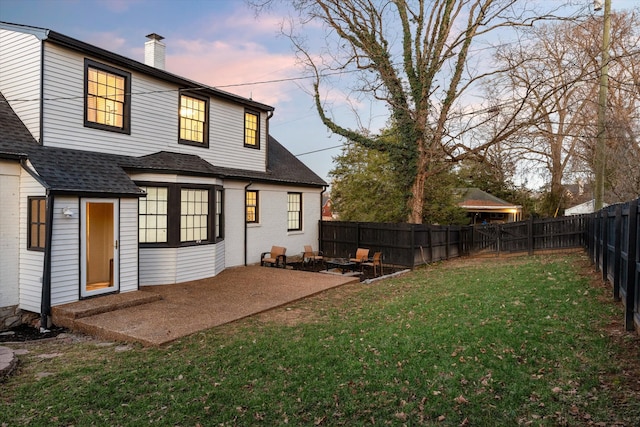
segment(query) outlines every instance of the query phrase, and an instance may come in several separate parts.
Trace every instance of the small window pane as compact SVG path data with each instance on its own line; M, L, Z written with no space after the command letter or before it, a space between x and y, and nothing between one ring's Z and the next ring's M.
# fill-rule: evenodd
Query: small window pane
M139 201L139 238L141 243L162 243L167 242L167 211L166 207L168 202L167 197L168 193L166 187L139 187L147 193L145 197L141 197Z

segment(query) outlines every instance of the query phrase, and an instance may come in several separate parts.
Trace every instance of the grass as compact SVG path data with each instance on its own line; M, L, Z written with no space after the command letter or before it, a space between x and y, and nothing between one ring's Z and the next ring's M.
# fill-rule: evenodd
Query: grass
M30 352L22 356L20 370L0 385L0 425L283 425L441 425L445 426L544 425L637 425L640 421L640 401L629 385L637 379L626 376L627 361L638 363L638 341L635 335L609 333L609 323L622 317L622 307L610 300L608 289L596 286L584 273L584 258L578 255L487 260L481 263L444 263L419 269L407 275L366 286L357 284L293 304L277 311L307 314L295 322L282 323L277 315L263 315L194 335L160 349L111 345L91 340L69 343L53 342L21 345Z

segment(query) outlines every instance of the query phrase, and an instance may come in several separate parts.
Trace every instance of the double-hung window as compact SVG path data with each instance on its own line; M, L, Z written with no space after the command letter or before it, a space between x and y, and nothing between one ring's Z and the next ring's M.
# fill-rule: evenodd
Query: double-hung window
M30 250L43 251L45 248L46 222L46 197L28 197L28 241L27 248Z
M175 247L206 243L215 243L223 238L223 223L224 219L223 192L222 188L217 186L178 184L145 184L140 187L147 194L139 199L139 242L151 246L166 246Z
M208 111L209 107L207 98L203 98L192 95L180 94L179 119L179 143L204 147L208 147Z
M246 147L260 149L260 114L254 111L245 110L245 123L244 146Z
M288 227L288 231L293 231L302 230L302 193L288 193L288 215L287 219Z
M258 212L259 204L259 197L258 199L259 192L254 190L247 190L245 194L246 220L247 223L259 223L259 210Z
M142 186L141 189L147 193L145 197L141 197L139 201L139 243L166 243L168 238L168 187L160 187Z
M84 120L85 126L122 133L130 134L130 108L131 74L126 72L85 58L85 115Z
M215 232L215 236L217 240L223 238L223 232L224 228L223 219L223 191L217 188L216 193L215 201L216 205Z
M182 188L180 195L181 204L180 219L180 242L200 242L208 240L209 228L209 190L203 189Z

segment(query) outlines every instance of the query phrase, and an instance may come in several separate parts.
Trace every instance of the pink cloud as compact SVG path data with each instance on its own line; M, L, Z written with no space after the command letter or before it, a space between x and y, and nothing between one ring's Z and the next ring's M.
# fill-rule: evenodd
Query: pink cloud
M245 85L250 83L279 80L297 76L301 73L295 64L295 57L291 54L270 53L263 45L250 42L232 42L217 40L213 41L199 40L186 40L167 41L167 55L166 64L167 70L178 75L246 97L271 105L291 99L291 84L279 83Z

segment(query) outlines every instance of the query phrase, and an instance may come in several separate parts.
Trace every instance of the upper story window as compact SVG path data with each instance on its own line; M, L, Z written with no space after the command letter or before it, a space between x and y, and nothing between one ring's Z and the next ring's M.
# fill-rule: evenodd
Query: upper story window
M27 249L34 250L43 251L45 247L46 219L46 201L45 197L28 197L28 240Z
M288 227L288 231L293 231L302 230L302 193L288 193L288 215L287 219Z
M258 217L258 201L259 203L258 195L258 191L252 190L247 190L245 194L245 198L246 200L245 204L246 208L246 223L255 223L259 222Z
M204 98L195 97L191 95L180 94L179 123L179 143L207 147L208 147L208 99Z
M85 126L122 133L130 134L130 108L131 74L109 66L85 59Z
M259 120L260 116L259 113L252 111L245 111L245 123L244 146L247 147L260 149L260 124Z

